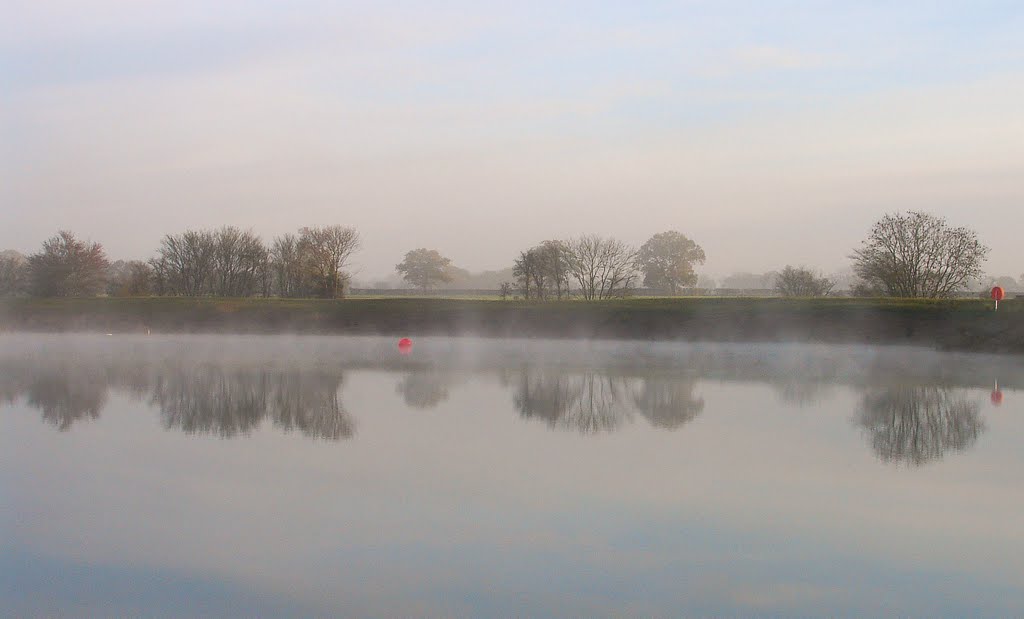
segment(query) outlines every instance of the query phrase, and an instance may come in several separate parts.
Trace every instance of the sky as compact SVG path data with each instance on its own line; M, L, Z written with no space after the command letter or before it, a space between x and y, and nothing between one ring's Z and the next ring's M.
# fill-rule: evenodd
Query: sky
M60 228L103 243L111 258L148 259L164 234L227 225L253 230L267 239L309 225L343 224L357 227L364 243L352 266L358 279L386 278L409 248L433 247L467 270L504 269L520 251L546 239L593 233L638 245L657 232L675 229L698 241L709 257L701 272L768 271L793 263L838 272L875 220L887 212L923 209L974 229L991 249L986 272L1019 276L1024 270L1024 6L1019 1L921 2L597 2L376 2L148 0L0 0L0 247L30 252Z

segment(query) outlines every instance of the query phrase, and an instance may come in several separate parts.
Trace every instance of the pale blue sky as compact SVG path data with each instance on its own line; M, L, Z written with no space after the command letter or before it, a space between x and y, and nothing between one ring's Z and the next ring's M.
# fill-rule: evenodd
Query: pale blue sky
M164 233L225 224L250 227L267 237L308 224L343 223L359 227L365 242L356 264L361 278L384 276L411 246L435 247L469 269L506 267L519 249L548 238L595 231L639 244L656 231L677 228L706 247L711 274L774 269L791 262L838 270L873 220L884 212L917 207L976 228L992 249L989 272L1024 273L1024 35L1024 5L1019 2L520 2L498 8L472 3L33 1L0 0L0 208L0 246L28 251L61 226L103 242L113 257L148 257Z

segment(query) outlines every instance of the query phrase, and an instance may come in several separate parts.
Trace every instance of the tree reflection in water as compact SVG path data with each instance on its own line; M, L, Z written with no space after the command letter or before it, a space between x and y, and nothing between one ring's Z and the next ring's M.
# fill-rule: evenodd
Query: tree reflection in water
M894 386L869 391L863 395L855 420L868 434L875 452L882 461L919 466L942 457L947 451L962 451L971 446L986 428L979 416L980 405L956 394L952 389L936 386Z
M523 417L542 419L552 428L571 429L585 434L616 430L631 420L635 412L640 412L655 428L675 429L692 420L704 409L703 399L693 397L694 380L686 378L664 377L639 379L591 371L573 373L559 368L526 368L504 377L502 382L513 387L513 404Z
M643 379L641 386L633 393L633 403L645 418L656 428L669 429L676 429L696 418L704 410L704 398L694 396L695 380L686 378L658 377L660 378Z
M286 431L296 429L308 436L334 440L353 437L355 429L354 420L342 407L338 395L344 380L343 374L318 371L305 372L291 371L278 374L276 381L271 379L271 394L269 402L274 425Z
M700 380L769 383L787 404L809 405L818 401L836 384L856 385L863 392L854 419L881 460L919 465L971 447L984 430L979 407L950 385L969 387L992 368L973 359L928 356L906 351L840 354L834 350L738 347L685 349L679 357L616 356L618 349L599 359L520 356L516 363L507 358L519 349L498 350L491 359L432 359L427 366L411 371L406 362L382 362L374 349L361 353L329 343L310 353L308 341L282 355L278 345L241 345L221 351L221 341L200 349L192 340L105 347L91 341L87 347L33 346L19 355L15 350L0 350L0 403L20 399L41 412L44 420L62 431L99 416L111 390L153 403L165 428L224 437L247 435L266 422L277 428L333 441L353 436L356 426L340 400L345 368L402 371L395 388L410 408L433 408L447 400L456 384L473 373L497 372L522 418L538 420L553 428L589 434L618 430L639 415L657 429L678 430L703 413L705 403L694 388Z
M342 406L338 394L344 379L342 373L317 370L283 370L177 361L158 364L126 361L111 361L102 364L61 362L34 358L17 362L6 360L0 367L0 400L11 402L23 395L28 405L41 411L44 420L64 432L78 421L98 418L112 389L149 402L158 407L164 427L189 433L210 434L226 438L251 433L268 417L274 426L286 431L296 430L307 436L331 440L350 438L354 432L354 421Z
M28 405L41 411L43 420L54 425L61 431L67 431L76 422L98 418L107 400L107 375L100 367L82 368L75 364L58 361L47 362L38 358L20 362L7 359L0 363L0 402L12 403L24 395Z
M340 405L337 395L343 380L341 375L316 372L228 369L215 365L203 366L177 366L161 368L150 399L160 410L165 427L180 429L187 433L213 434L226 438L250 433L269 417L275 426L287 431L297 430L307 436L334 440L351 437L354 431L353 421Z
M260 375L236 371L230 373L217 366L181 367L166 367L159 372L150 400L159 408L164 427L171 429L179 429L187 433L213 434L225 438L249 433L260 424L267 411L267 388Z
M449 398L451 388L455 381L451 374L433 369L415 369L410 372L399 381L395 388L395 392L401 395L406 405L412 408L425 409L434 408Z
M776 393L781 402L790 405L800 407L808 407L816 405L825 399L833 390L833 384L821 381L801 380L779 380L774 382Z
M75 422L90 419L97 419L107 400L107 388L103 375L97 372L81 372L72 370L70 366L61 365L34 375L29 382L27 390L28 405L41 410L44 421L53 424L61 431L67 431Z
M507 381L513 385L513 404L523 417L542 419L552 428L573 429L583 433L592 433L615 430L631 416L621 405L625 388L623 379L592 372L569 374L557 369L538 368L523 370L518 376Z

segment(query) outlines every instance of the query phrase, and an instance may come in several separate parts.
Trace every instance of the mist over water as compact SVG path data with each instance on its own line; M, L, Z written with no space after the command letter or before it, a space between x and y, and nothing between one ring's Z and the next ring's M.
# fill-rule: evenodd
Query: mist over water
M1022 461L1016 438L1024 428L1024 363L1018 357L938 353L897 347L415 338L412 354L402 355L391 337L57 336L0 335L0 539L3 606L20 615L197 615L552 616L798 614L1014 615L1024 609L1024 539L1016 523L1024 501L1016 488Z

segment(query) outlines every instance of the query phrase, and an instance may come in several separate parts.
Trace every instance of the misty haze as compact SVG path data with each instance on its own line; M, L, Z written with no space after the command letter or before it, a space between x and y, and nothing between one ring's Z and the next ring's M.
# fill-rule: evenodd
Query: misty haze
M19 617L1024 617L1024 538L1021 534L1024 408L1024 6L998 1L931 3L590 2L444 3L0 0L0 616Z

